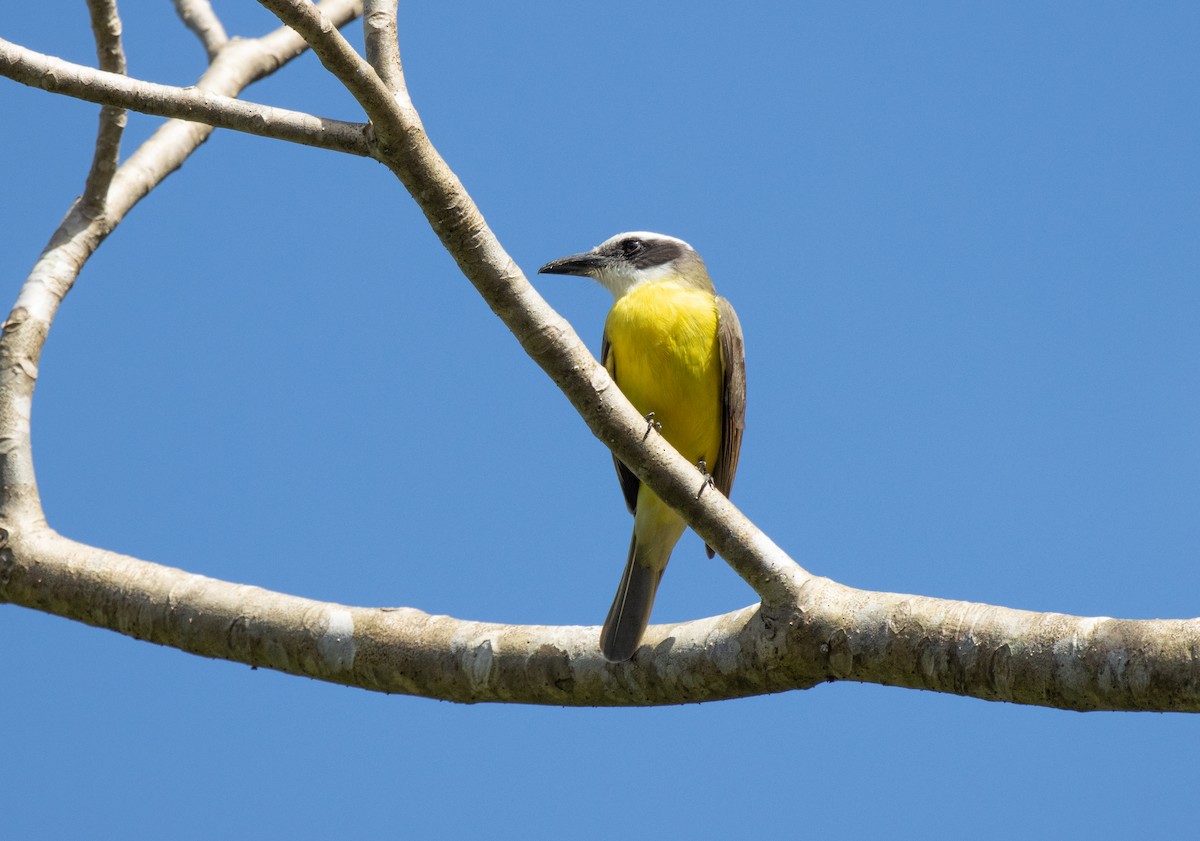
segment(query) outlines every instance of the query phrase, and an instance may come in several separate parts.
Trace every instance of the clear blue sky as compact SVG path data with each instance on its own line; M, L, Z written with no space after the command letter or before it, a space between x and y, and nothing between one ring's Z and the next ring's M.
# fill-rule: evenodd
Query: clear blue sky
M742 317L749 369L748 426L734 501L808 569L854 586L1089 615L1180 618L1200 614L1200 10L1188 3L861 4L471 4L403 3L401 39L411 87L431 135L525 271L626 229L655 229L690 240ZM34 412L35 459L50 524L80 540L212 576L351 605L408 605L481 621L599 624L625 561L629 524L606 452L475 295L389 172L373 162L221 132L133 213L90 262L56 322L43 358ZM640 711L468 706L379 695L191 656L12 606L0 608L0 809L8 838L126 837L269 837L722 838L740 834L841 838L1180 837L1195 831L1200 719L1181 715L1074 714L851 683L734 702ZM4 186L0 287L6 307L85 175L97 107L0 81L0 181ZM753 593L690 534L677 550L655 610L659 621L701 617L751 604ZM185 85L202 69L202 51L164 4L124 3L130 74ZM79 61L94 60L84 12L20 3L5 11L0 36ZM360 114L309 56L247 92L248 99L354 120ZM541 277L536 286L597 350L608 294L578 278ZM216 3L235 33L260 35L274 20L252 2ZM132 116L127 150L158 123Z

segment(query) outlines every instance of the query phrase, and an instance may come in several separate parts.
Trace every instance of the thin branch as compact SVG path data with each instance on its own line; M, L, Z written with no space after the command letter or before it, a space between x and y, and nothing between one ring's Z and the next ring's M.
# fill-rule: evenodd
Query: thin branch
M200 123L170 119L114 173L103 217L88 217L77 202L52 236L27 278L0 334L0 519L6 529L44 526L45 522L37 490L30 443L30 414L41 352L54 315L91 254L134 205L181 164L212 133L213 127ZM216 94L235 95L251 83L274 72L307 49L303 41L291 29L283 28L257 39L231 43L198 81L198 87ZM321 5L334 21L347 22L362 10L357 0L329 0ZM4 66L6 53L5 42L0 42L0 66Z
M121 74L126 73L126 62L121 39L122 31L122 24L117 8L116 0L88 0L89 15L97 52L98 66L105 71Z
M182 88L131 79L125 76L100 71L36 52L0 39L0 74L27 85L93 102L124 107L143 113L185 120L325 149L363 156L372 155L364 124L341 121L244 101L220 94L202 83L192 88Z
M119 163L121 139L127 120L124 108L105 104L101 109L93 159L81 200L85 213L95 216L103 213L109 186ZM99 69L123 76L127 70L121 38L121 23L115 0L87 0L96 46Z
M207 0L173 0L178 15L184 23L200 40L205 49L210 62L215 58L218 52L229 40L223 25Z
M398 43L397 18L397 0L365 0L363 17L365 50L368 63L372 66L388 90L406 102L409 98Z
M284 23L301 35L325 68L331 72L362 105L369 115L371 111L369 104L391 99L391 94L373 68L363 59L340 33L337 26L316 6L302 0L259 0L260 4L275 14Z

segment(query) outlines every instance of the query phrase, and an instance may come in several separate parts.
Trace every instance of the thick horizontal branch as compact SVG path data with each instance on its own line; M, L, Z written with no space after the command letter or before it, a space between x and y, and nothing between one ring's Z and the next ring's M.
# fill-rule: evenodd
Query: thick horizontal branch
M142 81L64 61L0 39L0 74L26 85L96 103L120 107L146 114L174 118L335 151L364 156L373 155L367 126L244 101L210 92L198 87L182 88Z
M648 629L645 649L630 664L606 664L599 654L597 627L500 625L429 615L411 608L362 608L319 602L211 579L75 543L43 528L12 536L0 550L0 598L192 653L383 692L425 696L460 702L506 702L564 705L656 705L698 702L806 688L832 680L862 681L1073 710L1200 711L1200 620L1135 621L1042 614L964 602L855 590L824 579L810 578L796 610L778 612L752 607L717 617Z
M598 628L506 625L464 621L408 608L363 608L324 603L216 580L75 543L46 529L27 531L0 549L0 601L9 601L189 652L381 692L418 695L465 703L492 701L563 705L613 705L678 703L748 695L790 687L771 684L767 669L738 669L733 676L722 676L721 664L747 659L731 638L756 616L753 608L718 619L687 623L663 647L665 673L653 678L648 672L608 667L598 651ZM713 659L709 644L724 645L731 657Z

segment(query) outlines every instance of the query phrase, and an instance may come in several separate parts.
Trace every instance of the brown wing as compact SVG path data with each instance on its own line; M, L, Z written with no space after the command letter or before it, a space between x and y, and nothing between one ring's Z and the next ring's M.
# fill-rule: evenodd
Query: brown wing
M618 480L628 508L631 514L636 513L636 507L640 481L635 474L622 463L614 455L613 459L617 474ZM600 361L616 383L617 377L615 359L611 357L611 345L605 332L602 338Z
M711 471L716 487L726 496L730 496L738 464L743 433L745 427L746 381L743 334L737 315L727 300L718 296L716 300L718 309L718 341L723 370L722 389L722 434L720 450L716 462ZM706 546L709 557L713 557L713 550Z

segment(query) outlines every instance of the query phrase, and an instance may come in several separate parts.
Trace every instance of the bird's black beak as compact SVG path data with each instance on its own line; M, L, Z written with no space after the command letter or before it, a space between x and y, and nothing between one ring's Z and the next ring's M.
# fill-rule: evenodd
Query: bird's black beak
M594 276L595 272L607 264L611 258L595 251L590 251L583 253L569 256L554 260L544 265L538 270L538 274L554 274L584 276Z

